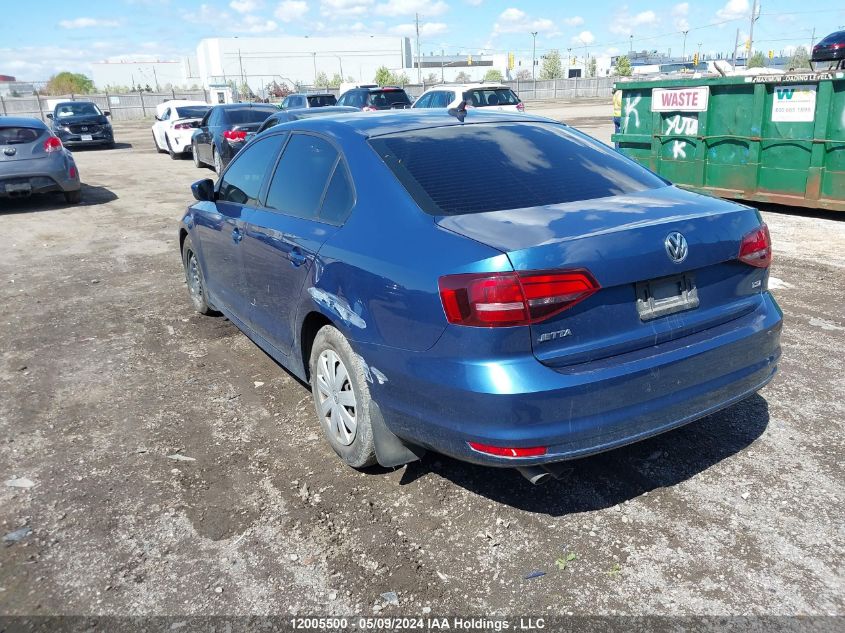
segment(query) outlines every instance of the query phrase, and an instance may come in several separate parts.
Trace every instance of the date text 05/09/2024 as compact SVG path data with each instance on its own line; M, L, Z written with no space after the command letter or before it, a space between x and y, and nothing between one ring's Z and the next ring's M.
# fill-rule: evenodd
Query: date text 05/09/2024
M363 617L355 618L333 617L297 617L290 620L291 627L295 630L328 631L359 630L445 630L468 631L521 631L542 630L547 627L544 618L529 618L505 619L449 617Z

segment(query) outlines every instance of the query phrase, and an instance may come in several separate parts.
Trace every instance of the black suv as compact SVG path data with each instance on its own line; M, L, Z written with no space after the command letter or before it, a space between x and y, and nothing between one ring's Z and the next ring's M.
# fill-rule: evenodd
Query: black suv
M845 31L838 31L827 36L814 46L812 53L812 62L835 61L840 61L845 59Z
M328 93L297 93L286 96L280 105L281 110L300 108L310 108L332 106L336 105L337 101L335 95Z
M109 147L114 147L114 137L112 127L109 120L110 112L101 110L95 103L86 101L57 102L52 112L46 114L46 118L51 120L51 130L62 142L68 148L83 146L102 145Z
M337 101L337 106L350 106L365 111L372 111L410 108L412 103L404 89L397 87L385 86L372 88L353 88L344 93Z

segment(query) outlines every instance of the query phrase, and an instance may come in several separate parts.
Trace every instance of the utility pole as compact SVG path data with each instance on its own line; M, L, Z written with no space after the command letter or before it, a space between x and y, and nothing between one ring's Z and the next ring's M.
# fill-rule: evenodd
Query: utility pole
M157 79L157 75L156 71L155 66L152 66L152 68L154 76L154 81L157 93L158 91L159 93L160 89L159 84Z
M238 50L239 64L240 68L241 80L241 90L245 83L245 79L243 67L241 54L241 50L239 48Z
M314 76L314 80L313 84L316 88L317 81L317 77L316 58L316 52L312 52L313 68Z
M629 55L633 53L633 34L630 34L629 39Z
M416 46L417 52L416 56L417 60L418 80L418 84L421 83L421 74L420 51L420 45L419 22L419 15L417 12L415 15L416 39Z
M736 68L737 53L739 42L739 37L740 31L738 27L736 31L735 45L733 53L732 66Z
M445 83L444 70L444 62L445 50L441 48L441 83Z
M749 35L748 56L749 59L753 51L753 45L754 27L755 23L759 16L759 0L754 0L751 15L750 30Z
M817 28L813 27L811 40L810 51L811 56L812 54L812 50L814 46L815 42L815 35L816 29Z
M533 37L532 58L532 80L536 82L536 37L539 32L531 32Z
M698 55L700 61L701 59L701 48L703 43L699 42L698 45Z
M683 36L683 45L682 60L685 61L685 52L686 40L688 32L688 30L684 30L683 32L682 30Z

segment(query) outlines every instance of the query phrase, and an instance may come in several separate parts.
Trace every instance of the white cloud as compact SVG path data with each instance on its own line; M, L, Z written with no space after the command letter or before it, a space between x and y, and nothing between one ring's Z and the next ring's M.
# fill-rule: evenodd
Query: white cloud
M472 6L479 6L482 4L483 0L465 0L467 4L471 5Z
M262 33L273 32L278 28L278 24L272 20L259 17L252 15L247 15L239 19L237 23L230 28L235 32L256 33Z
M583 25L586 21L580 16L575 16L563 19L564 23L570 26L575 27Z
M334 17L344 16L345 17L366 15L374 4L374 0L321 0L320 7L321 14L325 16Z
M303 0L286 0L278 5L274 13L275 16L284 22L289 22L300 19L309 11L308 3Z
M119 26L120 22L116 20L106 20L83 17L73 19L71 20L61 20L58 25L65 29L78 29L98 27L105 28L110 28Z
M748 0L728 0L722 8L716 11L716 17L721 21L733 20L746 17L750 18L750 8Z
M689 2L684 2L678 4L673 7L671 12L673 16L679 17L683 17L688 15L689 11Z
M619 35L630 35L638 27L646 27L655 25L659 22L659 18L655 12L651 10L643 11L632 16L628 12L626 8L616 14L609 28L610 32Z
M436 22L420 23L420 37L432 37L447 32L448 28L447 24ZM391 28L390 32L397 35L408 37L415 36L416 32L415 24L411 23L409 24L401 24Z
M229 14L216 8L216 7L206 4L201 4L198 10L194 11L182 10L181 14L183 19L191 21L220 26L219 25L226 22L229 18Z
M259 0L232 0L229 4L230 7L237 12L242 14L251 13L260 8L264 4Z
M391 16L398 16L411 15L418 13L422 15L435 16L440 15L448 11L448 5L442 0L436 0L432 2L428 0L388 0L386 3L375 6L375 12L380 15Z
M494 25L493 30L494 34L507 33L529 33L535 31L540 33L551 34L556 33L556 28L554 24L551 20L544 18L540 18L534 19L523 11L516 8L508 8L501 13Z
M578 35L572 38L572 43L578 45L592 45L595 41L595 37L593 33L589 31L585 30Z

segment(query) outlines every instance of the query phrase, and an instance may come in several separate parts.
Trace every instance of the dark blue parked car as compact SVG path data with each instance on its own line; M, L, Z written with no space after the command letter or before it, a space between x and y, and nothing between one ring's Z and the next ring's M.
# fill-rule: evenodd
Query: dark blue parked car
M407 111L307 119L272 127L248 144L218 180L194 183L196 202L183 217L179 237L192 300L200 313L219 310L292 373L311 384L318 416L332 448L353 467L404 464L428 449L480 464L516 468L534 482L547 477L543 465L611 449L685 424L754 394L773 377L780 352L781 312L767 288L771 249L768 231L756 209L678 189L597 141L561 123L521 114L469 112L463 122L445 111Z

